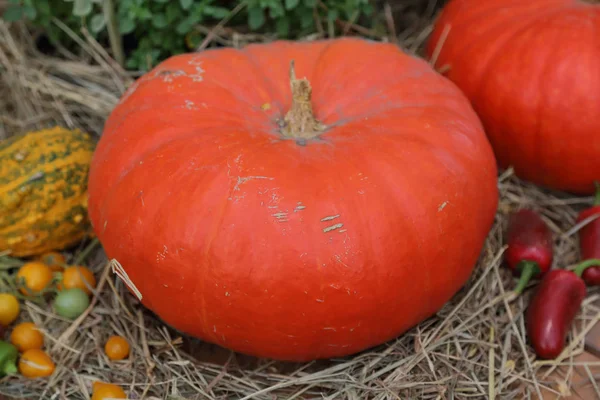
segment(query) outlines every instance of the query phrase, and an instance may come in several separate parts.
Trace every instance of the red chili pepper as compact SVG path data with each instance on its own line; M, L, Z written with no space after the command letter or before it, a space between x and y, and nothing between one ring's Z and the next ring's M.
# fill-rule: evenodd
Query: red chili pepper
M553 242L552 233L547 225L535 211L528 209L521 209L513 214L509 221L507 236L508 247L505 255L505 259L509 268L517 275L521 275L514 293L520 294L524 289L532 277L541 277L550 270L553 259Z
M597 218L591 221L581 228L579 232L581 260L587 260L594 259L598 260L598 266L594 266L586 269L582 276L587 285L592 286L600 285L600 184L596 181L596 194L593 206L582 211L579 215L576 222L579 223L593 216L597 216Z
M538 356L547 359L554 359L563 351L568 331L586 295L586 285L581 276L590 266L595 265L596 260L588 260L581 263L572 271L559 269L548 272L538 286L532 298L527 311L527 330L530 341Z

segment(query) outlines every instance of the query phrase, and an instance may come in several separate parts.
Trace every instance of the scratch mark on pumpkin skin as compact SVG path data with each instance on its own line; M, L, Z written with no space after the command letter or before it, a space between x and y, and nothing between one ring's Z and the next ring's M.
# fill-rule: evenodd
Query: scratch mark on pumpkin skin
M326 330L330 330L336 332L337 332L336 328L332 327L325 327L321 329Z
M286 222L289 220L287 219L288 213L286 212L279 212L271 215L276 218L281 222Z
M145 206L145 203L143 197L143 191L139 191L138 196L136 197L140 198L140 199L142 206Z
M333 225L323 229L323 232L326 233L331 231L337 229L341 228L343 225L342 223L338 223L338 224Z
M197 110L198 108L196 107L194 102L190 100L185 100L185 108L189 110Z
M235 185L232 190L232 192L239 191L241 190L240 187L243 184L251 180L256 179L260 179L273 180L275 179L271 177L261 176L248 176L244 177L238 176L237 181ZM230 178L230 171L231 168L228 162L228 170L227 174ZM242 196L235 196L236 201L242 198L244 198L243 194ZM228 200L233 200L234 198L233 196L228 198ZM239 156L235 161L237 163L239 160Z
M448 204L449 203L448 201L444 201L438 208L438 212L442 211Z
M337 215L325 217L320 220L322 222L329 221L334 219L340 217L340 214Z
M167 82L168 83L173 82L173 77L186 76L187 74L182 70L177 70L173 71L169 70L162 70L156 72L155 77L161 76L163 78L163 82Z
M196 66L195 69L196 69L196 73L188 76L193 79L191 80L195 82L199 82L203 81L203 75L205 71L200 66Z
M109 221L105 220L103 227L103 233L104 233L107 227L107 222Z
M250 176L242 177L238 176L236 185L235 185L233 190L236 191L240 190L240 185L254 179L260 179L273 180L275 179L271 177L261 176Z
M168 249L166 245L163 246L163 250L162 252L158 252L156 260L157 263L159 263L165 259L167 254L168 254Z
M349 268L349 266L342 261L340 256L338 255L336 255L334 256L337 262L344 266L344 267Z
M203 61L201 56L192 56L188 62L188 64L193 66L197 66L201 65Z
M315 299L317 302L323 303L326 301L323 299L317 299L319 298Z
M278 205L281 199L280 198L277 193L273 192L271 195L271 199L268 203L272 205L269 205L268 208L278 208ZM273 191L277 189L279 188L274 188L272 189Z
M296 208L295 206L294 212L297 212L306 208L307 207L303 205L302 202L298 202Z

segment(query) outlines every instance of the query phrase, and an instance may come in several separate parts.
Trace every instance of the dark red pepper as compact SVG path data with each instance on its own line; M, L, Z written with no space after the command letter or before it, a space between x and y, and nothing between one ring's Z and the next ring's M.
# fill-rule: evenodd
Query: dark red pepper
M505 260L508 266L515 274L521 276L514 293L520 294L524 289L532 277L541 277L551 269L553 258L553 240L552 233L547 225L535 211L528 209L522 209L512 214L508 224L507 239L508 248L505 254Z
M527 328L529 340L538 356L545 359L554 359L562 352L570 326L581 305L586 293L586 286L584 281L573 271L558 269L547 273L538 286L529 305L527 312Z
M595 286L600 285L600 184L596 181L596 194L593 206L584 210L579 214L576 222L579 223L593 216L597 216L597 218L589 222L579 230L580 251L581 259L586 260L596 259L598 262L597 266L593 266L584 270L582 277L588 286Z
M548 272L541 281L534 294L528 308L526 318L528 337L539 358L554 359L562 352L570 326L574 319L586 295L586 284L582 278L582 274L591 266L596 265L596 260L586 260L578 265L573 271L559 269Z

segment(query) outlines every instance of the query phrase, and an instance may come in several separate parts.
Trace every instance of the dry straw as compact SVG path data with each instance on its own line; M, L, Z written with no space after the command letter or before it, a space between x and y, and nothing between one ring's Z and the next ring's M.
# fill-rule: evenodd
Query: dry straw
M577 210L591 203L591 199L552 193L518 180L508 171L499 177L500 203L495 222L470 282L439 313L396 340L352 357L302 364L282 363L242 356L184 336L166 326L151 313L144 309L115 274L100 250L85 260L101 278L92 302L85 315L72 322L61 319L48 308L26 301L22 317L43 326L48 350L58 367L51 379L29 380L16 377L1 381L0 393L14 398L35 399L90 399L92 381L101 380L123 385L133 399L348 399L508 399L539 398L543 393L550 398L591 388L600 396L597 384L600 362L574 360L584 349L584 335L600 319L599 290L591 289L569 337L569 347L557 361L543 363L536 361L527 343L523 315L530 291L516 301L505 297L516 281L501 265L507 214L517 208L527 206L540 211L556 235L556 266L573 266L578 257L575 221ZM62 58L48 57L35 50L32 34L20 25L9 26L0 21L0 139L16 133L58 123L71 128L80 128L99 136L106 117L133 79L86 33L69 33L80 42L81 53L75 55L62 48ZM390 32L397 32L396 40L410 51L417 52L430 31L433 7L424 10L427 20L408 13L401 26L392 18L393 8L385 7ZM131 344L131 354L127 360L110 362L102 351L106 338L114 333L127 337ZM240 35L222 27L211 36L216 43L234 46L265 38ZM375 37L372 32L348 23L345 30ZM574 383L578 374L585 377Z

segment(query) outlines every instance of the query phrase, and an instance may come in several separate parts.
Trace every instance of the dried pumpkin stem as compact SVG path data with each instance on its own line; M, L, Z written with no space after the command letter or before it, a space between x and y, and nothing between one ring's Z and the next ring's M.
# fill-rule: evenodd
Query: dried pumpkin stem
M312 93L312 89L309 81L305 78L298 79L296 78L294 62L293 59L290 64L290 81L292 96L292 103L290 109L284 118L284 124L281 130L282 134L286 137L294 139L311 139L319 136L327 127L316 119L313 112L311 99Z

